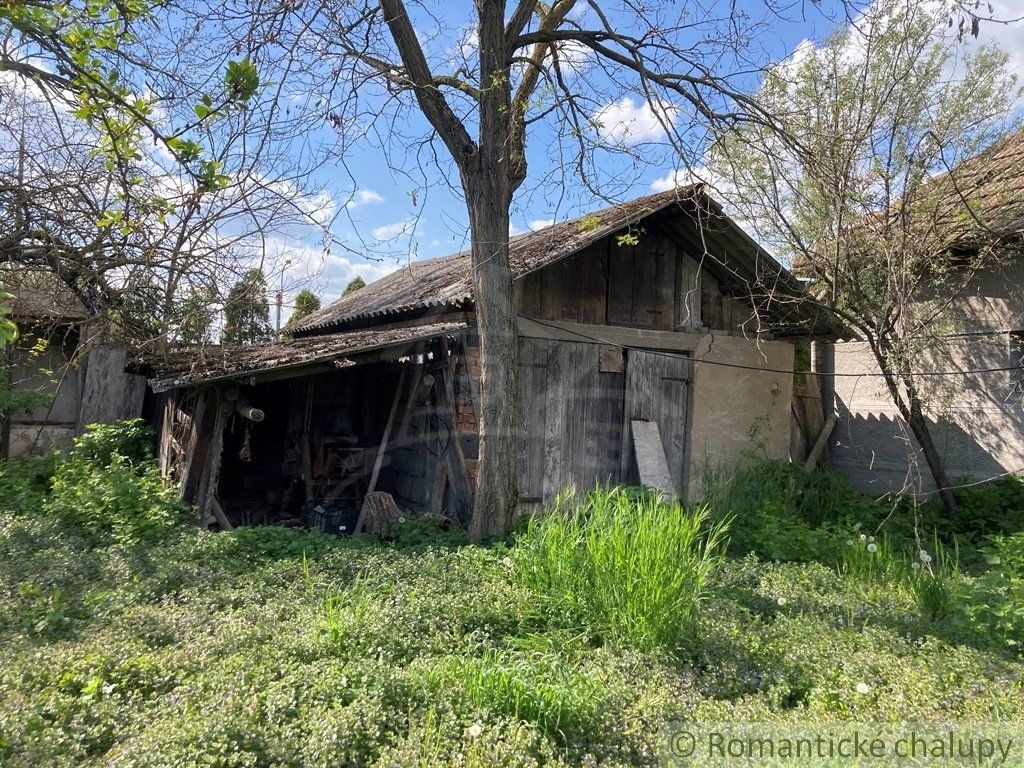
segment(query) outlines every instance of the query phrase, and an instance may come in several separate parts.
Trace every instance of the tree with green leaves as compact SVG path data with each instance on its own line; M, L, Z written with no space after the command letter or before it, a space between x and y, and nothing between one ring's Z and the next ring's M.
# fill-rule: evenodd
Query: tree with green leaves
M305 289L298 293L295 299L295 306L292 314L288 321L286 326L293 326L307 316L321 308L321 300L311 290Z
M150 0L90 0L84 3L0 2L0 31L10 43L0 48L0 70L5 76L4 109L0 119L0 260L17 269L42 269L57 276L101 324L116 317L108 331L159 350L174 339L180 296L233 280L252 259L265 256L263 242L282 233L326 229L304 196L309 168L288 149L289 128L273 94L263 88L250 49L203 19L209 8L200 3L167 4Z
M962 50L962 35L948 22L956 7L927 0L878 0L855 22L846 25L819 46L805 45L793 57L770 70L756 98L761 109L776 116L776 126L747 125L723 135L716 149L713 171L728 182L720 190L763 239L812 278L815 296L869 347L896 408L917 441L948 512L955 515L956 501L926 415L930 404L927 390L938 380L919 375L930 365L929 352L950 328L951 312L975 275L1002 257L993 237L972 238L973 248L956 247L967 231L983 229L980 202L958 192L972 187L959 174L971 172L965 162L1005 132L1012 105L1021 92L1005 53L991 46Z
M211 341L216 314L217 299L215 291L208 287L190 287L176 306L174 340L177 345L189 347L202 346Z
M247 271L228 293L224 309L225 324L222 337L222 343L231 345L251 344L273 340L274 334L270 321L270 311L267 282L262 270L255 268Z
M3 283L0 283L0 350L3 350L6 345L14 342L18 336L18 331L17 326L12 318L14 296L5 291Z
M365 287L367 282L360 276L355 276L348 284L342 293L342 297L347 296Z

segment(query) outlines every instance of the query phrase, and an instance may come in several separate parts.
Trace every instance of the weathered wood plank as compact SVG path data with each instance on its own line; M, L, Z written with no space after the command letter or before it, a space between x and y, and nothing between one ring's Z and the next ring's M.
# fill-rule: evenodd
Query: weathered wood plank
M607 309L607 323L628 325L632 323L633 312L634 262L634 249L630 247L620 247L612 244L609 248L608 273L609 277Z
M675 494L675 484L668 466L658 425L655 421L631 420L631 429L641 484L669 495Z
M627 364L624 421L643 420L658 422L666 460L678 494L682 493L686 476L688 438L690 385L692 378L691 360L686 356L632 349L628 351ZM622 471L624 479L631 476L633 454L628 443L629 432L626 431L627 443L623 446Z
M644 348L689 353L706 346L709 340L707 334L682 331L677 332L613 326L590 325L559 321L546 321L540 322L531 318L519 317L518 322L521 337L589 343L610 344L628 348Z
M552 342L547 345L545 380L545 408L543 474L542 488L544 498L552 498L562 487L563 438L566 415L566 402L563 348L564 342Z

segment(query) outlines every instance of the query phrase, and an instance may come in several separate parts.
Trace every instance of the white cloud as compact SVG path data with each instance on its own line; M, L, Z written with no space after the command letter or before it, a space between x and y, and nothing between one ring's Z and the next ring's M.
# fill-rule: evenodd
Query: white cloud
M555 223L555 219L533 219L528 222L527 225L530 230L534 231L548 227Z
M352 279L358 276L370 283L394 271L401 266L400 261L392 259L377 261L365 261L355 258L353 254L333 250L329 252L322 248L299 242L293 242L280 238L269 238L266 243L265 263L279 265L277 271L268 270L271 274L271 283L275 285L280 278L280 268L287 264L284 277L285 293L292 298L305 287L322 296L324 305L337 298Z
M1021 0L991 0L976 10L982 17L977 38L970 36L970 21L965 16L966 26L964 31L963 50L970 52L985 44L994 44L1006 52L1009 58L1008 68L1024 78L1024 22L1020 21L1021 15ZM849 64L861 64L867 54L868 37L879 27L883 28L890 23L890 17L881 12L880 4L875 2L865 6L851 24L862 33L852 35L843 54L843 60ZM959 42L958 12L950 13L950 4L942 0L924 0L921 5L922 12L940 19L951 17L954 21L953 25L939 34L944 37ZM794 50L791 56L781 64L783 74L793 74L799 66L818 51L816 44L805 38ZM958 75L963 60L959 57L947 66L949 77L954 78Z
M651 183L650 187L653 192L664 192L678 187L701 183L705 185L707 193L714 198L727 198L736 190L735 185L727 178L704 166L698 166L693 168L681 168L670 171L664 176L657 179Z
M415 220L411 219L395 222L377 227L372 230L372 234L375 239L381 241L394 239L403 235L411 233L415 227Z
M630 97L625 97L618 101L606 105L593 116L593 120L602 138L613 143L630 146L642 143L662 141L666 136L666 126L671 126L677 115L678 109L670 106L654 107L648 102L639 105Z
M365 188L356 190L351 199L346 202L345 207L350 209L365 205L380 203L384 202L384 197L373 189Z

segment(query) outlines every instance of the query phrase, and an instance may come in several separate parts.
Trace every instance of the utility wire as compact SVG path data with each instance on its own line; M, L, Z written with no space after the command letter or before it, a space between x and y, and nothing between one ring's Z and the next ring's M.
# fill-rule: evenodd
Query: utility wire
M815 371L803 371L779 369L704 359L691 356L689 358L693 363L766 373L795 374L824 377L849 378L876 377L885 377L882 372L846 373L830 373ZM574 335L588 342L625 349L637 349L652 354L675 358L680 357L678 353L666 352L662 350L655 350L640 346L632 346L600 338L556 324L530 318L531 321L558 331ZM991 373L1021 371L1024 367L1019 365L978 369L914 372L908 375L933 377L956 376Z

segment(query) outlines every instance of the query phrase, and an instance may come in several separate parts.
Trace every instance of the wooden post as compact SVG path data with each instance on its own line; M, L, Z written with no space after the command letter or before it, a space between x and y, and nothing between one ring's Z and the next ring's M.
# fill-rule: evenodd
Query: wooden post
M216 498L223 450L223 439L230 412L223 398L217 392L216 411L216 416L213 422L213 429L208 466L208 478L205 496L199 511L204 516L211 511L223 530L231 531L233 527L220 506Z
M467 523L472 507L472 491L458 434L457 423L457 412L454 394L452 365L447 353L447 343L442 340L441 346L444 363L440 368L441 379L438 383L438 400L444 403L445 408L448 412L451 427L449 443L443 453L447 476L447 481L453 492L455 507L451 515L463 523Z
M408 368L403 365L399 380L390 410L380 445L378 449L370 479L367 487L366 496L372 494L375 490L380 471L387 451L390 436L400 400Z
M307 389L304 418L301 437L302 443L302 470L307 502L313 499L312 462L310 439L311 411L313 402L314 388L314 379L310 376L307 381Z
M836 414L831 414L826 420L805 463L805 468L808 472L815 468L826 446L828 440L837 422L837 418Z

